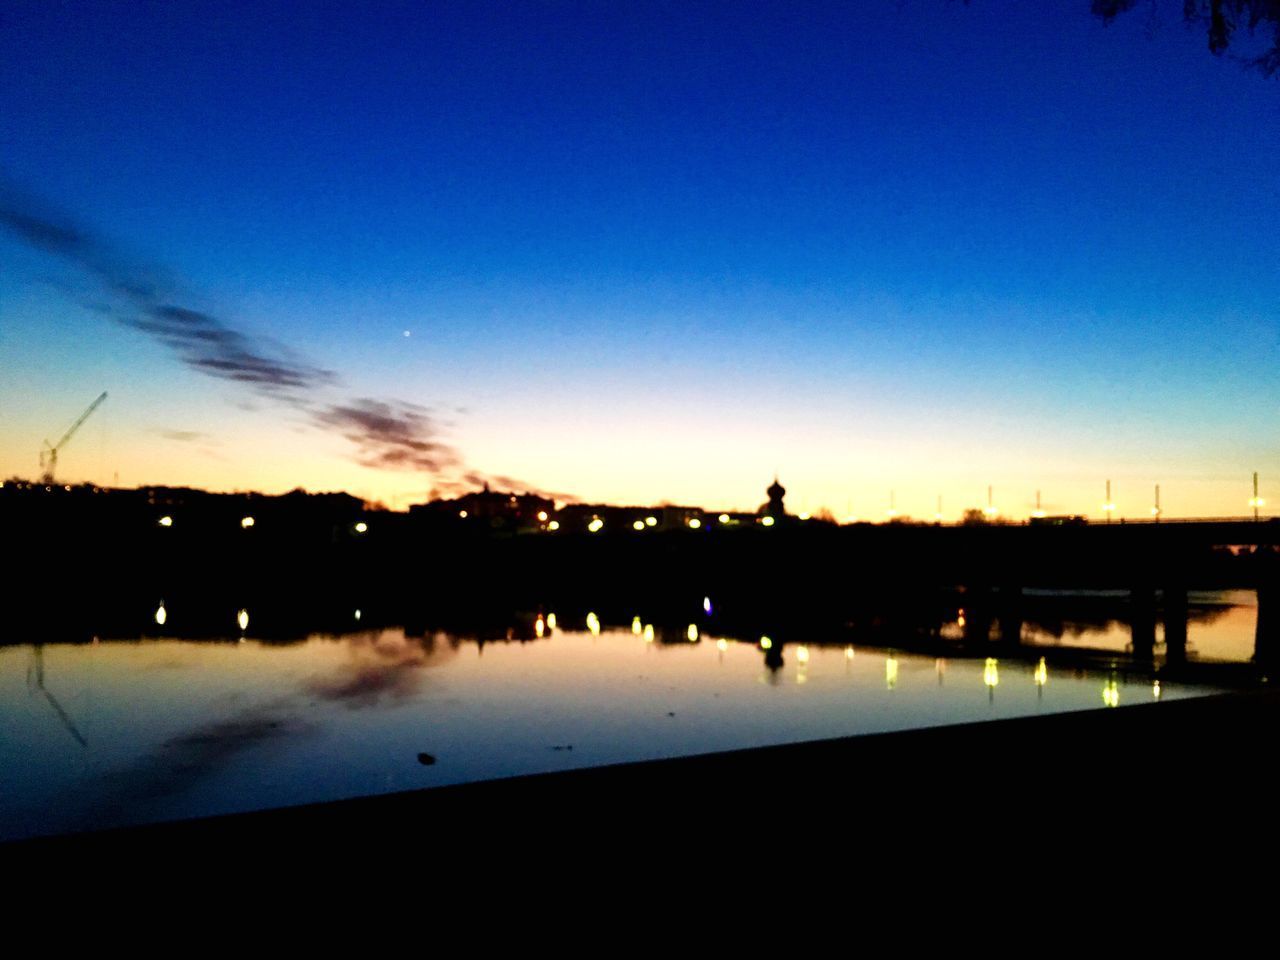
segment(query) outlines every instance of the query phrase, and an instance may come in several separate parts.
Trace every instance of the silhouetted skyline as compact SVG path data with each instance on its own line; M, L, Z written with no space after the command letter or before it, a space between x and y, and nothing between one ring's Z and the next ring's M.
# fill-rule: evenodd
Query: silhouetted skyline
M866 5L652 5L630 10L571 4L513 9L484 5L336 10L23 6L0 15L0 310L0 475L35 477L42 440L56 440L101 390L111 395L59 459L60 480L267 490L341 490L399 507L484 484L613 504L673 502L754 511L765 479L780 473L792 511L883 520L890 509L925 520L986 506L988 485L1005 516L1029 516L1038 490L1049 513L1098 515L1110 479L1118 515L1145 516L1160 483L1165 516L1247 514L1251 472L1280 477L1274 429L1280 295L1275 81L1206 52L1204 29L1133 13L1105 25L1083 1L1047 9L1008 2L919 2Z

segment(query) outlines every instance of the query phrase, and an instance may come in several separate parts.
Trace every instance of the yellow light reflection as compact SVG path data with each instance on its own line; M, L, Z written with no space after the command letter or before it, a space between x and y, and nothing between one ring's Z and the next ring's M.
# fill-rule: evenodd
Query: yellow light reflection
M898 661L893 656L886 658L885 671L886 683L887 689L891 690L895 688L898 680Z
M586 624L589 631L592 635L599 636L601 628L599 619L594 612L589 612L586 618Z
M655 638L655 632L653 624L646 624L644 628L644 638L647 643L652 643Z
M534 626L535 634L537 638L543 638L545 631L545 622L543 617L540 615L536 618Z
M687 639L691 642L696 642L699 638L699 633L696 624L689 624L686 631Z
M999 684L998 661L996 658L986 658L984 668L984 672L983 676L984 682L988 687L995 687Z
M797 660L799 664L807 664L810 659L810 652L807 646L802 645L797 648Z
M1162 693L1161 682L1157 679L1154 680L1152 689L1153 699L1157 700L1161 699Z
M555 613L551 612L546 617L547 627L551 630L555 630L557 627L557 618Z
M643 628L641 618L637 616L633 618L631 625L631 630L634 635L639 636L643 633Z
M728 646L727 640L721 638L716 641L716 646L719 651L723 652L727 650Z
M1102 695L1104 704L1108 707L1116 707L1119 703L1119 689L1116 681L1114 678L1107 681L1103 688Z
M1034 672L1034 681L1037 686L1043 687L1047 682L1047 666L1045 658L1040 657Z
M855 653L853 646L846 646L844 653L846 660L850 660L854 659Z
M238 625L241 631L246 630L249 622L249 616L246 609L243 608L238 611L236 619Z
M163 601L161 601L154 615L156 624L162 626L166 623L167 617L167 612Z

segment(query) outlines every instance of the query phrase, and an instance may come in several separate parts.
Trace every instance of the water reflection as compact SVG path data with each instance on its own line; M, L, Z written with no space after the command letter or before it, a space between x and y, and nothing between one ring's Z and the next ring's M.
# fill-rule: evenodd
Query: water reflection
M0 747L0 766L13 789L0 796L0 837L235 810L578 766L1093 706L1101 682L1108 705L1118 704L1122 685L1152 679L1123 669L1065 674L1046 691L1047 664L988 658L977 661L810 641L790 645L761 634L755 643L718 635L713 643L647 643L625 617L614 626L595 614L595 630L549 632L544 614L471 636L435 629L381 628L313 636L286 646L251 640L237 646L165 639L72 646L0 648L0 718L7 735ZM26 692L11 683L22 656L31 657ZM1160 696L1178 698L1196 690L1162 680ZM45 685L50 657L61 688L56 699ZM541 620L545 639L529 643Z
M1188 656L1172 657L1157 634L1150 657L1127 653L1131 629L1117 600L1088 601L1078 617L1053 618L1068 606L1060 597L1024 605L1022 643L1010 645L980 625L994 622L970 600L920 631L884 612L839 624L735 621L732 604L718 604L708 616L697 598L653 617L645 603L562 610L562 618L580 628L560 631L553 613L489 610L484 618L420 614L409 627L375 622L384 609L337 598L333 629L278 643L246 638L249 606L240 607L230 635L225 601L210 600L205 620L190 599L174 603L175 618L137 600L134 632L91 644L0 645L0 772L11 787L0 798L0 837L323 799L576 766L1070 709L1105 707L1172 699L1259 677L1247 655L1233 664L1196 658L1205 649L1224 651L1255 628L1256 607L1193 596L1188 600ZM284 613L251 599L257 634L276 635ZM220 620L224 631L197 642L154 636L157 627L214 630ZM1034 642L1045 624L1062 624L1061 636L1079 644Z

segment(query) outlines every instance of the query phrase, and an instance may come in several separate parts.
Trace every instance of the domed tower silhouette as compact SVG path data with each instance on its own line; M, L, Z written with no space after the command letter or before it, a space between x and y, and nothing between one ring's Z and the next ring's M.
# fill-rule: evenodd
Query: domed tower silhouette
M759 514L771 516L778 521L786 516L783 499L786 491L775 475L773 482L767 489L768 501L760 507Z

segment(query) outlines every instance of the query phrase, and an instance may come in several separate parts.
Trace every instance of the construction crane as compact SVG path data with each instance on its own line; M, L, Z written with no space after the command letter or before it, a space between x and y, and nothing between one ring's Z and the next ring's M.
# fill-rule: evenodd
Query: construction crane
M43 471L42 482L47 485L53 483L57 464L58 452L72 437L80 427L106 398L108 394L104 390L89 406L64 434L56 444L50 444L48 440L44 440L44 448L40 453L40 464Z

